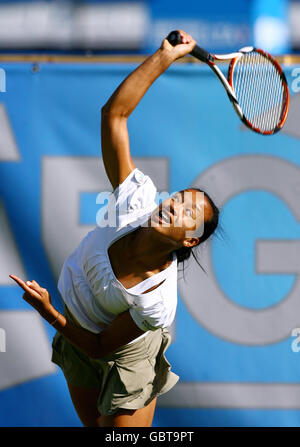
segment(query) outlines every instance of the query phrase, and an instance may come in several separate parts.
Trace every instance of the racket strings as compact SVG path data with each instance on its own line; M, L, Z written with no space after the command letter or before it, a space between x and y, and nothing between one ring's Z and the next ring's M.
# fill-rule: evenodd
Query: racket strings
M250 122L252 126L263 132L274 130L281 120L284 107L284 86L279 72L276 67L268 58L257 52L244 53L236 63L233 73L233 88L240 107L246 119Z

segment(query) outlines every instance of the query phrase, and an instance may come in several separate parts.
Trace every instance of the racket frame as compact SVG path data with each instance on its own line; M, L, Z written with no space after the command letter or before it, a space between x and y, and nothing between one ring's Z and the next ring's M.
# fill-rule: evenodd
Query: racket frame
M219 55L210 54L211 57L206 62L218 77L224 87L235 110L239 117L246 126L256 132L265 135L271 135L279 131L283 126L287 117L289 106L289 92L286 77L279 63L268 53L260 49L249 46L241 48L238 52L229 54ZM242 55L253 51L258 53L269 60L275 67L280 76L283 87L283 93L284 97L283 102L283 108L281 114L280 120L275 129L262 131L262 130L254 126L244 115L240 107L233 88L233 74L235 66ZM215 62L228 62L230 59L227 76L227 79Z
M209 65L221 82L226 91L229 98L238 116L247 127L260 134L269 135L276 133L282 128L287 118L289 106L289 91L287 81L284 73L278 62L268 53L260 49L249 46L241 48L238 52L220 55L209 53L204 49L196 45L190 54L196 58ZM243 54L253 52L253 51L258 53L269 60L275 67L280 76L283 87L283 108L281 114L280 120L275 129L262 131L261 129L255 127L245 116L242 111L235 94L233 86L233 74L236 64ZM181 41L180 33L177 31L172 31L167 38L172 45L178 45ZM226 78L219 67L216 64L216 62L227 62L230 61Z
M287 81L284 73L279 63L268 53L263 50L257 48L251 47L244 47L239 50L238 54L241 55L247 53L254 52L258 53L267 59L273 64L277 71L280 76L281 82L283 86L283 107L281 113L280 120L275 129L262 131L261 129L257 128L245 117L242 112L242 117L238 111L235 102L231 101L237 113L240 117L243 122L247 127L256 132L265 135L271 135L279 131L283 126L286 120L288 114L289 106L289 91ZM234 92L233 83L233 75L234 69L240 57L241 56L233 56L230 63L228 68L227 79L229 85L233 96L235 96Z
M230 84L225 76L221 70L215 63L215 61L220 62L226 62L234 60L237 62L243 53L239 52L234 53L222 55L215 55L211 54L212 58L211 60L207 61L207 63L214 72L221 82L226 91L229 98L236 112L241 120L243 121L244 115L238 103L232 84Z

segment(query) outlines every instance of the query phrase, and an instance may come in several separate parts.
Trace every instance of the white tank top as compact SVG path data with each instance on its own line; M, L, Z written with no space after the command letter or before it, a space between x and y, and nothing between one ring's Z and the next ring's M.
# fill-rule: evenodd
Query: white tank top
M108 255L108 249L114 242L146 222L157 205L155 201L156 189L151 179L135 168L125 180L112 194L105 213L95 229L87 234L78 246L65 261L58 282L58 288L64 302L74 317L82 327L94 333L99 333L119 314L129 309L131 315L138 327L145 331L170 326L175 316L177 301L177 258L173 253L173 261L168 268L142 281L132 288L126 289L115 276ZM114 210L116 214L116 225L111 226L105 225L108 217ZM163 281L162 284L150 292L142 293Z

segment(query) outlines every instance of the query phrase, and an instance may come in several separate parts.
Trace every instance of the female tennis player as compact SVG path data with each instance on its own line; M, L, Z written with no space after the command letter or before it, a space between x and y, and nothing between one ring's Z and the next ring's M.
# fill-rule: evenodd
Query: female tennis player
M127 125L127 119L153 82L177 59L189 53L197 43L190 36L181 30L182 44L172 47L165 38L159 49L125 79L102 109L101 127L103 160L108 177L114 190L105 215L106 221L115 213L117 217L116 225L104 225L101 221L82 241L73 253L66 259L59 278L58 287L65 306L64 316L53 307L48 291L33 280L25 282L14 275L10 275L25 291L23 297L48 322L56 328L57 332L53 340L53 351L52 360L62 368L77 414L85 426L106 426L123 427L140 426L151 427L157 396L170 390L178 380L165 356L165 352L170 342L170 336L167 329L174 319L177 301L177 264L190 256L193 248L208 238L216 228L218 221L218 211L208 195L195 189L188 189L175 194L157 205L155 201L156 189L150 178L135 167L130 152ZM198 229L204 225L204 230L199 233Z

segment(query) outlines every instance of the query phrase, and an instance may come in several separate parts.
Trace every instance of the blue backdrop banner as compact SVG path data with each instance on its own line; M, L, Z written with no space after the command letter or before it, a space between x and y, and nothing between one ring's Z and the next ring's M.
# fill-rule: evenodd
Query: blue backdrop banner
M300 426L300 369L298 339L300 332L299 272L300 232L300 134L299 69L293 66L285 67L291 93L290 113L284 129L274 136L261 136L251 132L241 125L221 85L209 68L199 65L175 64L153 84L128 121L131 149L137 167L151 176L159 191L173 192L193 185L205 189L221 209L221 232L198 251L198 258L205 272L192 260L179 280L179 301L176 319L171 329L173 340L167 356L181 380L170 392L159 397L153 426ZM61 309L61 303L56 286L59 273L65 258L95 225L96 215L102 205L96 201L98 192L111 190L101 159L100 134L100 110L118 84L135 68L136 64L112 64L6 63L1 65L0 110L0 426L81 426L73 407L62 372L50 361L53 330L23 299L21 291L7 275L14 273L25 279L34 279L50 291L54 304Z

